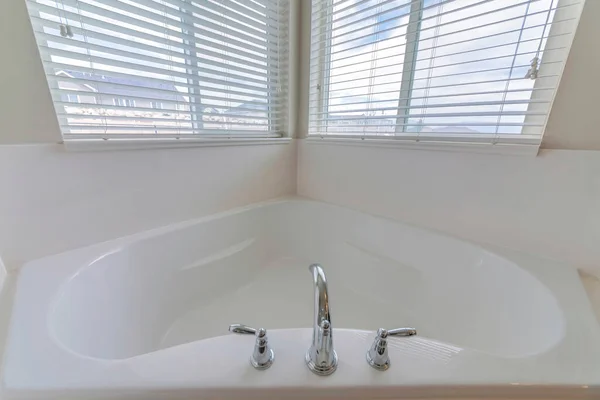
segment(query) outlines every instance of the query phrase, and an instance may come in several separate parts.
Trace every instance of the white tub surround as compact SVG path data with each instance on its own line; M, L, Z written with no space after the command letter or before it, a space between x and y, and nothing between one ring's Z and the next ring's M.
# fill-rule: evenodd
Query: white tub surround
M72 399L101 398L223 398L242 395L272 398L284 395L357 398L465 395L562 396L569 399L600 395L600 331L575 269L506 250L481 247L432 232L323 203L292 199L260 204L83 248L30 262L20 272L5 358L3 377L6 398ZM328 277L335 348L340 359L337 371L329 377L315 376L305 366L304 355L311 342L314 294L308 264L320 262ZM270 342L277 356L269 370L255 371L249 363L255 337L226 332L232 322L267 328ZM395 328L404 326L416 327L418 336L389 338L390 369L382 373L370 367L364 358L378 328Z
M336 204L420 226L481 243L488 243L564 262L600 276L600 154L596 151L542 150L538 157L526 157L432 151L416 151L403 149L331 144L303 140L299 142L298 163L298 194L317 200Z
M193 219L253 203L293 194L296 188L296 140L289 144L119 151L69 152L59 145L0 146L0 187L7 188L0 197L0 253L7 268L12 271L32 260L151 229Z

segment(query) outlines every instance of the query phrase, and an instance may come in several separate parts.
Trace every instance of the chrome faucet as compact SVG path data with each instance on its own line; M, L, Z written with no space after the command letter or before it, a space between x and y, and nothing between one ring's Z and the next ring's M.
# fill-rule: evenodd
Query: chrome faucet
M256 336L254 350L250 358L250 364L256 369L261 370L268 369L273 364L275 357L274 351L273 350L268 343L267 332L264 328L257 329L241 324L233 324L229 326L229 331L238 334L251 334Z
M389 330L381 328L377 331L377 335L371 347L366 354L366 358L369 365L378 370L383 371L389 369L391 362L388 354L387 341L388 336L412 336L418 334L415 328L400 328Z
M324 271L319 264L313 264L309 266L309 270L312 274L315 288L314 295L314 312L313 339L311 347L307 351L305 358L308 368L317 375L329 375L336 371L338 362L338 358L333 346L331 319L327 283Z

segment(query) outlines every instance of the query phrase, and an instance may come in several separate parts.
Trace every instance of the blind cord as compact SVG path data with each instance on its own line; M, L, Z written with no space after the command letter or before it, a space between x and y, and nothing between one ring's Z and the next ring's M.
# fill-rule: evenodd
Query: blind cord
M552 0L551 5L546 17L546 22L543 30L542 37L539 42L537 51L535 57L531 61L531 66L527 73L524 77L529 79L534 80L538 78L539 70L539 66L541 62L540 58L540 54L546 30L549 25L550 15L553 9L554 4L554 0Z

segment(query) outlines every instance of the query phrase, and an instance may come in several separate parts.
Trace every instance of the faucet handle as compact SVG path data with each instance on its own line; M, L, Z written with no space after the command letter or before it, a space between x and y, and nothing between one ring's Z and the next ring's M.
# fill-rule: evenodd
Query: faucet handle
M241 334L254 334L256 338L254 349L250 359L250 363L255 369L262 370L269 368L273 364L275 356L273 350L268 343L267 332L264 328L257 329L241 324L233 324L228 327L230 332Z
M251 334L255 335L257 331L256 329L242 324L231 324L228 330L233 333L242 334Z
M382 328L377 330L377 335L371 347L366 354L366 358L369 365L378 370L384 371L389 369L391 361L388 354L387 343L387 336L412 336L417 334L416 329L412 328L400 328L389 330Z
M397 329L387 330L387 334L387 335L392 336L410 336L417 335L417 332L415 328L395 328ZM384 328L383 331L386 331Z

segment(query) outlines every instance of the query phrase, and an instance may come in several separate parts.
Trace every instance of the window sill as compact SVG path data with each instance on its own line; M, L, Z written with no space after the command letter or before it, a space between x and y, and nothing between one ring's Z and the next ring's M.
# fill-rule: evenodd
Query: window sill
M280 145L290 143L292 139L287 137L278 137L272 138L266 137L264 138L187 138L173 139L169 138L151 139L111 139L107 140L99 139L70 139L63 142L67 151L101 151L159 149L179 148L202 147L236 146L257 145Z
M342 138L309 136L305 139L306 143L313 144L338 145L358 146L388 148L394 148L415 150L438 151L463 152L489 154L495 154L536 157L539 149L539 145L527 144L518 144L498 143L494 144L484 143L458 142L426 141L420 141L396 139L355 138Z

